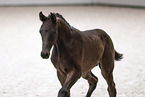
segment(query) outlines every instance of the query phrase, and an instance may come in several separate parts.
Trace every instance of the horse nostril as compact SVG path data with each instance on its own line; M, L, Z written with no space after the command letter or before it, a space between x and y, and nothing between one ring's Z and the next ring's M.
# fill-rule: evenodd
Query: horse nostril
M48 59L49 57L49 53L45 52L41 52L41 57L44 59Z

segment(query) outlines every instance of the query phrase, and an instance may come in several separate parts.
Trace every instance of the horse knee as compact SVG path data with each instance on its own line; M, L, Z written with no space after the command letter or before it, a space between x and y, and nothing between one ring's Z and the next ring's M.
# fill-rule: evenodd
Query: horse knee
M70 97L70 92L62 88L63 89L60 89L58 96L59 97Z

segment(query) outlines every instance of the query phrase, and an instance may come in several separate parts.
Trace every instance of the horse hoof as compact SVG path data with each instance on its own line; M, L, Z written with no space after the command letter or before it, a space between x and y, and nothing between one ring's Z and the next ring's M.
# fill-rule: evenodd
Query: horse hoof
M70 97L69 93L65 90L64 89L60 89L58 96L59 97Z

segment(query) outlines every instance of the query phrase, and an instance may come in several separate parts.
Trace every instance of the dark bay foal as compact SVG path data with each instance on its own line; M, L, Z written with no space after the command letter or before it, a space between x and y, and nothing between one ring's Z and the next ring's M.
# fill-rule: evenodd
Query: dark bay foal
M116 91L115 84L113 80L113 76L114 60L121 60L122 58L122 54L117 53L114 48L112 41L107 33L102 30L98 29L91 30L85 31L80 31L70 26L66 21L60 14L56 13L52 13L47 17L40 12L39 15L40 19L43 23L40 29L40 33L42 38L42 50L41 54L42 58L47 59L49 58L51 48L54 46L52 51L51 60L53 64L57 70L57 75L60 82L62 86L58 94L58 97L70 97L70 90L71 88L80 77L82 77L87 80L88 80L89 85L89 89L87 93L86 97L90 97L92 93L95 89L98 81L98 79L91 71L98 63L102 74L108 85L108 90L110 97L116 97Z

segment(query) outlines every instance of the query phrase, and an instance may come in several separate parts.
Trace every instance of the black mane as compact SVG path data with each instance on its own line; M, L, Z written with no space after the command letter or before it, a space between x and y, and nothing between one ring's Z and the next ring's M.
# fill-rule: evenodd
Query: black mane
M58 17L65 21L70 27L71 27L69 23L63 18L63 16L58 13L54 13L56 17Z

